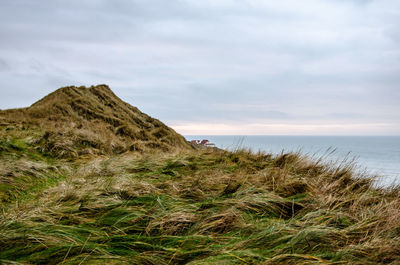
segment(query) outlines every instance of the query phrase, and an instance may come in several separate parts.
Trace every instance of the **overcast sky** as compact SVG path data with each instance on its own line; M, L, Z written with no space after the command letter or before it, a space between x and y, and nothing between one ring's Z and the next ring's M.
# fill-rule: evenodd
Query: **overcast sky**
M278 1L256 0L103 0L60 1L56 0L25 1L19 0L0 0L0 109L27 106L59 87L70 85L108 84L122 99L168 124L183 134L287 134L310 135L400 135L400 0L282 0Z

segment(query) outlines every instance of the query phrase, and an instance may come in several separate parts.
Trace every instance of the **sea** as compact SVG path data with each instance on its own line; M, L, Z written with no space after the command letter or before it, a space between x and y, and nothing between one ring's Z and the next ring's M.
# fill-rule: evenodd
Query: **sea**
M250 149L255 152L261 151L274 154L278 154L290 152L299 152L306 155L315 160L322 158L324 162L337 164L353 164L356 172L363 175L371 175L378 176L377 181L378 186L400 185L400 136L252 136L235 136L231 135L227 136L203 135L185 135L186 140L198 140L207 139L217 147L229 150L235 150L243 148Z

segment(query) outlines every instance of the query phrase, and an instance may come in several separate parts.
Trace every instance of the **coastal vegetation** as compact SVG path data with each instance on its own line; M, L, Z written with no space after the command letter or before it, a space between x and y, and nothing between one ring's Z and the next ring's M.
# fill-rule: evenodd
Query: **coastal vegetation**
M326 164L323 159L312 159L299 153L269 154L242 149L227 151L214 148L200 148L186 142L184 138L162 123L122 101L105 85L89 87L66 87L58 90L28 108L0 111L0 263L5 264L350 264L400 264L400 186L379 187L374 184L374 177L358 174L350 163Z

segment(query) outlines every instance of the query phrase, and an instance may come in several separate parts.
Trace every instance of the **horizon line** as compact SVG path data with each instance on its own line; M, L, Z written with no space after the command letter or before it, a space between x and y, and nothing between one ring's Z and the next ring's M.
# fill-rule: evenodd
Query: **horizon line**
M314 137L400 137L400 135L316 135L296 134L180 134L183 136L295 136Z

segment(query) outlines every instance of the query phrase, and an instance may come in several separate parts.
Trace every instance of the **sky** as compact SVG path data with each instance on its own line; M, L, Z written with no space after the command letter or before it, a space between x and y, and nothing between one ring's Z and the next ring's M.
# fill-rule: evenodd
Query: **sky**
M61 1L57 0L0 0L0 109L28 106L57 88L70 85L83 85L108 84L120 98L186 135L400 135L400 0L283 0L277 1L255 0L78 0Z

